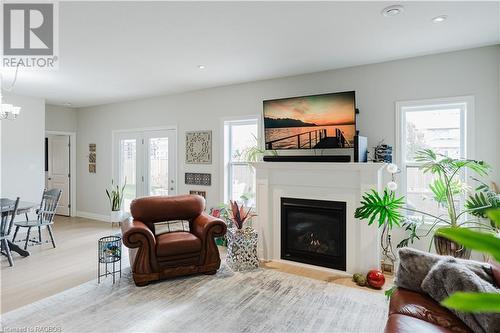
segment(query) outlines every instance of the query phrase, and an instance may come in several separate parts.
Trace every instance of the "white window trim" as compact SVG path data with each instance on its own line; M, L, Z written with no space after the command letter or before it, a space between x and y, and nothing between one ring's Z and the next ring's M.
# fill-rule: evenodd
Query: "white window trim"
M230 139L226 140L229 135L229 128L228 123L241 124L257 122L257 137L260 146L262 134L261 122L261 115L246 115L248 116L227 117L221 118L220 142L222 142L220 154L219 153L221 163L220 174L220 184L222 191L220 191L221 195L220 202L229 203L230 191L229 177L226 177L230 170L229 165L230 160L229 151L229 145ZM238 164L246 165L248 163L240 162Z
M474 113L475 101L474 96L460 96L458 97L440 98L423 100L399 101L395 103L395 131L396 135L395 140L395 156L394 160L401 172L398 178L399 185L398 194L406 196L406 166L419 165L415 163L406 163L405 158L404 127L406 114L405 109L413 109L416 111L419 109L425 109L429 107L438 105L444 109L444 108L461 104L464 111L461 115L461 127L466 129L461 133L465 134L461 138L461 153L463 158L475 159L475 132ZM468 182L468 176L465 181Z

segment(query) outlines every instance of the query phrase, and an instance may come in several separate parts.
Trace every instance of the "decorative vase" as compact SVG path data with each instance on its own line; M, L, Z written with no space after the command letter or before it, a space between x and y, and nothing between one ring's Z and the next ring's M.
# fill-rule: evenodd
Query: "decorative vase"
M471 254L471 250L464 247L464 246L457 243L444 237L434 235L434 242L435 248L437 253L441 255L447 255L455 257L455 258L470 259Z
M119 211L111 211L110 218L110 222L113 223L120 223L122 221L123 213L120 209Z
M232 228L228 229L227 234L227 242L228 240L226 262L231 269L235 271L241 271L254 269L259 267L259 260L257 254L257 246L258 234L252 227L242 228L243 229Z

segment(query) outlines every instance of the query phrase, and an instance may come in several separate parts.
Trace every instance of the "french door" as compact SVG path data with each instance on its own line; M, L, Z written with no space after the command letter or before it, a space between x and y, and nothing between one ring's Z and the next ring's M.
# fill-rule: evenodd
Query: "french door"
M160 195L169 195L176 194L176 130L170 129L168 130L158 130L130 131L115 133L114 137L115 157L114 155L115 163L114 178L116 183L120 186L125 186L124 195L124 210L129 212L131 201L138 197Z

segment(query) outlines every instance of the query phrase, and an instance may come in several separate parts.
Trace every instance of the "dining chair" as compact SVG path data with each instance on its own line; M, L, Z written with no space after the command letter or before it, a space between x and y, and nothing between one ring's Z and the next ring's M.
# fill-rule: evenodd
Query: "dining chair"
M11 252L8 241L8 237L10 233L15 217L16 217L20 199L18 196L15 201L11 201L11 203L6 207L2 207L1 211L4 211L4 208L9 208L6 212L1 213L0 234L0 251L3 255L7 256L8 260L10 266L13 266L13 260Z
M55 248L56 244L54 238L52 229L52 225L54 222L54 218L60 197L61 197L62 190L58 189L53 189L49 190L45 189L43 194L41 203L39 208L36 212L37 216L37 220L18 221L13 223L16 227L12 241L14 242L17 234L20 228L28 228L26 235L25 243L24 248L26 251L30 239L29 239L31 228L35 227L39 228L39 243L41 243L41 235L40 228L46 226L50 236L53 247Z

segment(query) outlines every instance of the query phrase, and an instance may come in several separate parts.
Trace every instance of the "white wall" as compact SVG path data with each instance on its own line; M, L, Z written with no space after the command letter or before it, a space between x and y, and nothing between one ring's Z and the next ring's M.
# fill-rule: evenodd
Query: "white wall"
M14 198L18 196L24 201L39 202L41 198L44 187L44 147L45 125L45 101L42 99L4 93L4 102L13 104L22 107L19 117L14 121L2 120L1 143L1 169L2 197Z
M45 129L48 131L77 132L77 111L75 108L71 108L62 106L51 105L47 104L46 106L45 121Z
M476 158L485 159L496 168L494 176L498 181L498 141L497 126L499 122L499 82L498 73L500 45L355 67L277 79L254 82L174 95L79 109L77 113L78 133L78 169L77 202L78 210L103 215L108 213L108 205L103 191L112 178L112 130L174 125L178 126L178 193L187 193L190 187L183 184L183 174L188 171L208 172L212 174L212 186L207 188L208 206L217 205L222 199L223 190L219 187L222 168L219 164L222 144L220 138L221 118L248 115L260 115L262 111L262 101L266 99L350 90L356 90L357 105L360 110L358 125L361 134L368 137L370 148L383 138L387 144L394 144L395 132L395 101L470 95L475 96ZM184 131L213 129L213 165L184 165ZM88 143L97 143L97 174L89 174L86 167Z

